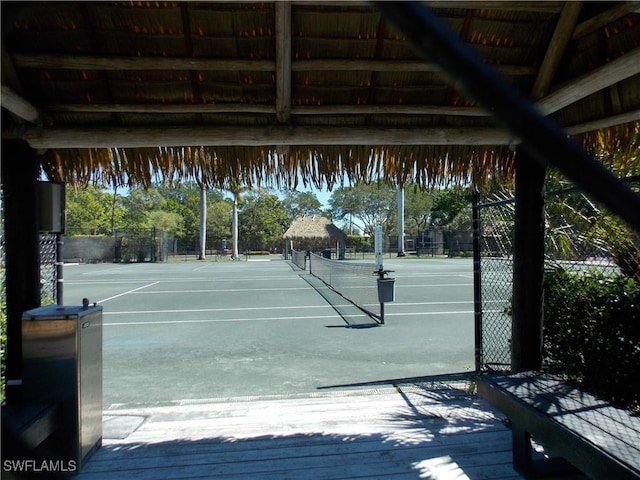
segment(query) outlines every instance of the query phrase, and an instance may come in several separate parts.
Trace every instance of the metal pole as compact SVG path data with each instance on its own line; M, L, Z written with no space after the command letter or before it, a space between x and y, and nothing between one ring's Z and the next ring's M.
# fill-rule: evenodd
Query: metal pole
M481 232L479 204L479 193L474 189L472 196L472 218L473 240L473 279L474 286L473 290L474 298L474 320L475 342L475 368L476 372L480 372L482 368L483 351L482 318L483 318L481 284L482 279L481 270L482 266L481 261L481 245L480 238Z
M398 240L397 253L398 257L405 256L404 243L404 187L400 185L398 186L397 197L398 223Z

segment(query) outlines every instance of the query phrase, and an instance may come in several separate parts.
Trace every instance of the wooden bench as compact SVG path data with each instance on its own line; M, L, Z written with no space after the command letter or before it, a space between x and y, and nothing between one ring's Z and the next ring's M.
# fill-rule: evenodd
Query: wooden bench
M527 372L511 375L479 375L477 381L479 395L502 412L510 420L512 431L513 464L516 470L527 478L539 477L545 472L544 461L533 461L531 438L565 460L590 478L618 480L625 479L640 479L640 416L634 416L628 411L614 406L574 387L555 376L540 372Z
M7 405L2 407L2 435L3 445L7 440L12 447L25 449L30 452L39 446L54 432L62 425L62 407L56 403L28 403L19 405Z

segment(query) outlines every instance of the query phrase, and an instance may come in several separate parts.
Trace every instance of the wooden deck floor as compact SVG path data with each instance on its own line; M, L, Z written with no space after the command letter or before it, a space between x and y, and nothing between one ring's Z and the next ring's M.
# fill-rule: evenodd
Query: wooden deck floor
M116 407L105 412L103 446L86 461L77 480L114 479L164 479L235 478L270 479L420 478L443 479L520 479L511 466L511 432L500 422L501 415L478 397L465 392L464 385L436 385L422 386L413 384L396 388L342 391L287 398L231 399L206 402L187 402L143 408Z

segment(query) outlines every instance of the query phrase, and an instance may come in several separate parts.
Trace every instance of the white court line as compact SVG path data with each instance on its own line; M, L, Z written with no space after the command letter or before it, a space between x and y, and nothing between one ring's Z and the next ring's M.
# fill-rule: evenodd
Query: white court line
M341 317L337 315L324 315L296 317L281 317L251 318L229 319L203 319L155 321L125 322L103 323L104 326L126 326L155 325L166 324L170 325L183 324L222 323L261 321L288 320L332 319ZM474 314L472 310L464 311L435 312L407 313L385 313L385 318L388 316L407 316L430 315L445 315ZM359 319L362 315L356 315Z
M168 283L172 284L177 283L201 282L211 283L237 281L249 281L261 280L270 281L274 280L285 281L295 281L296 283L300 283L299 279L294 277L288 278L289 277L266 276L264 277L253 277L249 279L246 277L231 277L217 278L195 277L178 279L164 280L158 280L157 283ZM94 284L98 285L107 284L125 284L145 282L149 281L149 278L137 278L139 279L117 280L87 280L83 281L77 280L65 280L65 284L72 285L77 285Z
M164 310L123 311L113 312L105 311L102 315L129 315L142 314L183 313L221 312L236 311L274 310L317 309L324 309L338 307L345 307L354 306L350 303L335 305L311 305L293 306L253 307L208 308L204 309L186 309ZM451 302L395 302L386 305L395 307L406 306L452 305L455 304L473 304L473 301L453 301ZM495 303L500 301L492 301L487 303ZM378 304L366 304L372 306ZM444 312L432 312L435 313L446 313ZM422 313L411 313L411 315Z
M476 313L472 310L468 310L466 311L454 311L432 312L422 312L400 313L389 313L385 312L385 318L388 316L413 316L426 315L430 316L437 315L465 314L472 314ZM503 310L484 310L485 313L503 313Z
M113 299L126 295L133 293L137 291L154 285L160 282L154 282L122 293L108 298L97 301L100 304Z
M81 273L81 275L93 275L97 274L101 275L107 273L119 272L124 269L128 270L134 268L132 263L131 265L113 266L115 267L110 268L106 268L94 271L86 272Z
M254 307L243 307L221 308L188 309L162 310L123 311L115 312L103 312L103 315L121 315L144 314L181 313L191 313L214 312L237 311L270 310L281 310L304 309L328 309L333 307L327 304L327 305L295 306ZM352 304L345 304L343 305L337 305L335 306L345 307Z
M340 318L337 313L334 315L325 315L297 317L284 317L252 318L230 319L226 319L178 320L156 321L151 321L147 322L143 321L139 322L124 322L110 323L104 322L102 326L122 326L145 325L172 324L216 323L227 323L238 322L261 321L286 320L298 320L321 319L333 319Z
M428 316L435 315L441 315L464 314L472 314L475 312L472 310L467 310L463 311L449 311L427 312L420 312L398 313L393 313L385 312L385 318L388 316L411 316L430 315Z
M288 292L294 290L313 290L313 287L307 286L309 287L300 287L258 288L225 289L187 290L164 290L144 292L136 292L137 294L144 295L169 294L177 293L181 294L202 293L234 292L259 291L275 291Z
M470 275L470 272L466 271L461 271L459 272L437 273L403 273L398 277L402 278L425 277L458 277L463 276Z
M401 288L403 289L408 288L412 288L435 287L454 287L469 286L473 286L473 283L446 284L405 284L403 283L398 285L396 282L396 288Z

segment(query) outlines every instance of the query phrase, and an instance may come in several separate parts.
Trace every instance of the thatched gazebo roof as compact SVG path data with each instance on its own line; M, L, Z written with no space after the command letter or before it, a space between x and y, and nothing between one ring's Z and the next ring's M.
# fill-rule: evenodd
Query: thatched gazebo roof
M348 236L339 228L333 224L329 218L322 216L303 216L295 219L287 230L283 235L284 240L331 240L335 241L342 240L346 240Z
M82 184L92 179L111 185L148 185L154 181L195 180L209 186L224 187L232 183L295 187L298 181L329 189L340 182L382 180L401 182L408 178L423 186L512 175L515 139L476 103L460 93L437 65L417 56L410 43L384 17L374 3L321 1L211 2L170 1L74 2L2 2L2 76L3 138L23 139L41 154L41 167L50 179ZM637 2L427 1L444 23L544 113L586 145L637 149L640 114L640 16Z

